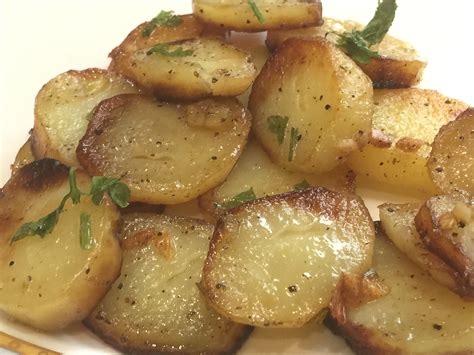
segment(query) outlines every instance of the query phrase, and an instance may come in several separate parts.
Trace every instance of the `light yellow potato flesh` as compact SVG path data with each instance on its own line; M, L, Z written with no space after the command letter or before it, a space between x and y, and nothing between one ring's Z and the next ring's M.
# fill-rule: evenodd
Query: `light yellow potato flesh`
M436 187L431 181L426 166L431 149L430 145L433 141L439 129L446 123L456 118L458 114L467 108L466 104L440 94L436 91L412 88L408 89L388 89L374 90L374 99L375 107L372 124L372 137L369 144L349 156L348 165L356 172L359 182L363 185L399 191L428 194L432 194L438 191Z
M443 192L448 193L458 190L474 195L474 109L470 108L464 112L454 121L441 128L433 143L433 148L430 155L428 163L428 168L433 181Z
M12 174L15 174L19 169L28 164L32 162L36 159L33 153L32 148L31 141L29 138L20 148L15 157L15 159L13 163L10 167L11 167Z
M346 320L337 323L337 331L346 337L347 341L357 353L389 354L446 354L451 353L468 354L472 353L474 346L474 303L465 301L444 287L439 285L425 272L420 269L404 255L389 241L383 237L377 237L375 245L374 263L373 268L378 273L379 277L391 290L389 294L376 300L358 307L346 310Z
M309 173L321 173L329 171L342 164L349 154L367 143L370 131L373 107L373 93L371 81L346 55L322 38L306 39L292 38L285 42L267 62L254 83L249 102L249 108L253 117L253 131L265 150L275 163L291 170ZM268 128L271 116L289 117L283 140L280 144L275 133ZM295 154L290 154L293 146Z
M175 104L156 101L149 97L138 95L122 95L103 102L96 109L86 134L79 144L77 154L82 166L92 175L102 175L120 178L131 188L131 201L155 204L175 204L189 201L221 183L232 169L245 145L250 127L250 115L236 99L226 98L202 100L191 104Z
M275 195L281 193L293 191L298 188L298 184L313 186L323 186L334 191L354 193L354 177L351 171L345 167L340 167L328 173L318 175L314 175L291 172L283 169L272 162L260 146L255 140L251 140L246 146L241 156L232 171L223 183L214 189L201 196L199 200L200 205L204 212L215 217L223 213L226 209L218 208L215 204L222 204L240 193L253 189L257 198Z
M373 58L366 64L357 63L373 82L375 88L393 88L410 87L416 85L421 79L426 62L420 59L416 50L410 44L387 34L380 43L370 47L379 53L380 58ZM267 36L266 43L271 50L275 49L283 43L286 39L294 37L322 37L336 44L339 37L336 35L355 30L360 30L364 27L359 23L352 21L346 21L330 18L325 18L323 26L311 27L289 30L281 30L269 31Z
M179 50L190 51L184 56L175 56L158 53L150 53L151 47L132 52L122 52L113 57L111 68L153 92L158 97L168 99L195 99L210 96L235 96L244 92L251 84L254 78L256 69L249 54L236 47L217 39L207 38L194 39L167 44L169 53Z
M85 322L88 327L110 344L127 353L134 352L159 352L216 353L233 350L250 332L252 328L231 322L208 307L196 284L200 281L202 269L207 253L209 240L213 229L212 225L194 219L174 218L150 214L132 214L125 217L122 236L123 260L121 276L117 279L105 297Z
M92 109L101 101L119 94L128 93L137 93L138 91L130 82L118 75L101 69L88 69L81 71L72 70L61 74L47 82L37 95L35 103L35 123L32 137L33 151L37 159L50 158L58 160L69 166L79 166L75 152L78 142L86 131Z
M437 255L428 248L419 234L415 225L415 217L421 208L421 203L414 203L410 204L385 204L379 207L382 227L388 237L400 251L437 282L464 297L469 296L469 289L465 287L464 283L458 272Z
M371 265L374 234L373 225L367 210L359 198L335 193L323 188L317 188L264 198L246 203L230 211L219 220L212 239L201 282L201 289L212 306L220 313L237 322L263 327L301 327L328 305L341 273L346 272L365 272Z
M313 26L321 24L322 14L322 7L320 1L302 0L254 0L255 5L263 16L263 22L260 22L249 4L248 0L232 0L228 1L212 0L193 0L193 12L195 16L204 22L212 25L227 29L244 32L258 32L270 29L293 28L311 25Z
M83 319L89 314L106 292L120 272L121 256L120 247L115 235L120 216L115 206L107 197L100 206L94 205L87 196L83 196L80 203L73 206L70 201L66 203L65 210L59 217L59 222L51 233L42 238L38 236L30 236L10 244L10 240L18 228L24 223L34 221L45 216L57 208L61 200L69 191L68 168L55 161L47 159L27 165L18 171L0 192L0 310L25 324L44 330L58 330ZM91 215L91 235L95 242L94 247L90 250L82 249L80 245L80 215L83 211ZM85 173L77 172L77 180L81 190L88 191L90 179Z

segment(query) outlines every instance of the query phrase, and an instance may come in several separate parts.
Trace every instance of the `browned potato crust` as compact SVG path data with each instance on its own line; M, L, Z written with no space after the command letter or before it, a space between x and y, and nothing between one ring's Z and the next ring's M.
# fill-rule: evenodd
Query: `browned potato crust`
M28 164L36 160L32 150L31 139L30 137L20 148L11 167L12 174L15 174L19 169Z
M143 213L127 215L124 220L121 236L123 256L122 274L115 282L108 293L86 321L88 327L108 343L126 353L154 354L159 353L216 354L234 352L246 339L253 328L235 323L221 316L207 306L196 284L200 280L202 269L208 248L208 241L212 233L213 226L204 222L187 218L178 218Z
M417 52L411 45L387 34L381 42L371 48L378 51L381 56L380 58L372 58L369 63L365 64L358 63L364 72L370 77L375 88L401 88L410 87L418 84L421 79L426 62L419 59ZM310 27L301 29L277 31L269 31L266 41L267 46L272 50L276 49L279 46L287 39L293 37L323 37L335 44L338 38L336 33L350 32L355 29L362 29L362 25L353 21L344 21L331 18L325 18L323 26L317 27Z
M345 272L354 273L365 272L371 265L374 232L373 224L369 214L361 199L353 195L339 194L323 188L314 188L264 198L251 201L231 210L219 219L215 228L203 273L201 289L211 305L220 313L238 322L263 327L300 327L310 320L328 305L341 273Z
M421 208L415 219L417 231L419 232L429 250L430 250L441 258L449 265L455 269L459 274L467 293L474 299L474 201L472 198L460 195L445 195L434 197L428 200Z
M308 173L321 173L329 171L342 164L350 153L362 147L368 142L373 110L373 90L371 81L351 59L329 42L321 38L306 39L298 38L291 38L282 45L267 62L253 84L249 105L253 118L252 130L264 149L275 163L290 170ZM281 121L286 118L286 125L279 129L282 135L280 139L273 126L275 118Z
M142 95L120 95L101 102L95 109L85 135L78 144L77 155L82 166L92 175L102 175L120 178L131 188L131 202L142 202L152 204L175 204L189 201L221 183L232 169L245 145L251 122L249 112L234 98L219 98L204 100L188 104L176 104L161 102Z
M44 330L55 331L82 320L88 315L107 291L119 273L122 259L119 244L116 237L120 215L111 200L106 197L100 206L93 205L88 196L82 196L80 204L74 205L68 200L53 231L42 238L38 236L30 236L11 243L11 239L20 226L46 216L57 208L63 198L69 191L68 167L50 159L43 159L31 163L18 170L0 191L0 310L25 324ZM80 216L83 212L91 215L91 234L95 245L89 250L81 249L79 232L80 228ZM82 191L89 191L91 180L83 171L77 171L77 184Z
M465 301L449 290L439 285L401 253L382 234L376 238L373 268L385 286L390 287L390 293L371 302L354 307L349 304L332 305L331 310L345 310L341 312L330 312L325 324L338 334L342 335L357 354L472 354L474 349L474 303Z
M453 121L442 127L433 142L431 152L428 163L428 170L433 181L443 192L448 193L456 191L464 191L474 196L474 108L469 108Z
M255 5L263 16L263 22L259 21L251 6L247 0L234 0L223 2L219 0L193 0L193 11L194 15L205 23L225 29L243 32L259 32L272 29L286 29L320 25L322 22L322 7L320 0L278 0L274 1L254 0Z

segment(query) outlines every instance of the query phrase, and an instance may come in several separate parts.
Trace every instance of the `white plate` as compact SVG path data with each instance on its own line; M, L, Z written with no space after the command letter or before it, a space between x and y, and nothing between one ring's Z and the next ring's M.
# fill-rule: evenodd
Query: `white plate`
M68 0L1 0L0 5L0 156L0 185L4 184L10 175L9 166L22 143L26 140L28 131L33 126L33 107L35 95L44 83L56 75L70 69L83 69L89 67L106 67L108 63L107 54L115 46L138 24L152 17L162 9L185 13L190 11L190 0L119 0ZM474 105L474 91L472 87L474 81L472 37L472 15L474 11L474 3L470 0L452 0L448 2L427 0L398 0L399 7L391 33L412 43L429 62L422 85ZM311 324L304 328L296 330L279 330L257 329L240 352L246 353L351 353L344 342L321 326ZM114 351L79 325L55 335L41 333L9 321L0 315L0 330L17 337L62 353L114 353ZM328 16L353 19L365 23L370 19L377 4L377 0L323 0L324 14ZM376 207L380 201L404 201L410 198L371 191L361 191L374 218L378 217Z

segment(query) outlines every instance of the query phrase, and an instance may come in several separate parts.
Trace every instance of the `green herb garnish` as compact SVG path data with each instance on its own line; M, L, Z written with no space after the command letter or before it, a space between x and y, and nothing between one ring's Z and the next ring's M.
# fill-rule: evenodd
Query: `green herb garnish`
M183 21L179 16L175 15L173 11L161 11L157 16L150 20L142 30L142 37L149 37L153 31L157 26L172 27L179 25Z
M239 206L243 203L249 201L255 200L257 198L254 191L252 187L248 190L240 193L236 195L222 204L215 204L216 208L229 209L234 208Z
M295 153L296 148L298 143L301 138L301 134L300 136L299 131L297 128L291 127L290 143L289 148L288 157L288 161L293 161Z
M178 47L173 51L170 50L170 46L167 44L159 44L149 49L146 53L147 55L151 55L155 53L161 54L166 56L175 57L185 57L190 56L193 54L193 50L184 50L182 47Z
M379 53L370 49L371 46L382 41L391 26L394 19L397 7L396 0L382 0L379 4L373 18L371 20L364 28L362 31L354 30L341 34L337 34L339 37L336 45L343 50L355 61L359 63L365 64L369 62L371 58L376 58L380 57Z
M312 186L304 179L302 181L294 185L294 190L297 191L306 189Z
M262 13L261 13L254 0L249 0L248 3L254 15L261 24L265 23L265 19Z
M287 116L283 117L278 115L272 115L267 118L267 121L269 130L277 136L277 140L280 145L283 143L289 118Z
M123 208L127 206L130 195L130 191L127 185L114 178L100 177L92 177L92 184L90 192L81 192L77 185L76 172L76 168L70 168L68 176L69 180L69 192L65 195L56 209L47 215L35 221L23 224L15 233L12 237L10 243L12 243L27 237L37 235L43 238L53 231L59 220L60 215L64 210L66 202L70 199L74 205L80 203L81 196L86 195L91 196L92 202L97 205L101 204L104 193L108 193L114 203ZM80 218L80 244L82 248L87 250L93 248L94 242L91 233L91 218L89 214L85 213L81 213Z

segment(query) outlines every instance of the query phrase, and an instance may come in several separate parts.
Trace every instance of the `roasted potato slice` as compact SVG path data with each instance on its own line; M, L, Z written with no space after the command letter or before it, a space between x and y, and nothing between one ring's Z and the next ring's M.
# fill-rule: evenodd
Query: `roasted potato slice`
M251 84L254 78L256 69L249 54L234 46L217 39L209 38L199 38L184 41L162 44L156 46L138 50L134 52L119 52L112 58L111 69L127 77L153 92L158 97L166 99L190 100L211 96L235 96L244 92Z
M87 196L83 196L80 203L74 206L69 200L53 231L43 237L31 236L12 242L12 238L21 225L42 218L56 209L65 195L69 192L68 168L55 160L43 159L24 166L14 175L0 191L0 310L25 324L44 330L58 330L83 319L93 310L120 272L121 256L119 244L115 237L120 216L114 204L107 197L100 206L94 205ZM93 248L87 250L80 247L80 213L88 213L91 217L91 235L94 240ZM77 171L77 182L82 191L88 191L91 179L85 173Z
M474 298L474 288L470 288L458 271L433 252L427 247L419 234L415 225L415 217L420 209L422 203L412 203L408 204L384 204L379 207L382 227L388 237L400 251L437 282L463 297L467 298Z
M416 228L422 237L428 249L437 255L458 272L463 282L471 297L474 299L474 199L463 195L445 195L433 197L428 200L421 208L416 216Z
M105 297L85 322L91 330L111 345L127 353L183 352L188 353L221 353L235 350L246 338L253 328L235 323L221 316L208 307L196 284L201 279L201 274L213 228L210 224L196 220L148 214L133 214L125 216L122 236L123 262L121 275L115 282Z
M214 0L193 0L193 12L195 16L204 22L215 26L236 31L247 32L258 32L272 29L295 28L306 26L314 26L322 24L322 8L320 0L254 0L250 1L244 0L232 0L228 1Z
M156 101L144 95L120 95L100 103L96 108L86 133L78 145L77 156L82 166L92 175L102 175L120 178L131 188L131 201L155 204L175 204L189 201L221 183L231 170L245 145L250 127L250 116L246 109L234 98L208 99L189 104L174 104Z
M338 333L342 335L357 354L471 354L474 349L474 303L467 302L437 283L424 271L419 268L383 236L378 236L375 242L375 251L373 268L383 283L390 288L390 293L371 302L355 307L332 303L330 314L325 323ZM345 312L340 312L341 308L345 308Z
M426 166L430 152L432 143L439 129L446 123L456 118L458 114L466 109L467 105L457 100L451 99L435 91L415 88L407 89L383 89L374 91L374 97L375 109L373 117L370 144L351 154L348 161L349 166L356 172L359 182L363 185L385 189L399 190L405 192L418 192L433 194L438 190L431 181Z
M464 112L455 120L442 127L435 138L432 145L432 150L428 162L428 169L432 180L443 192L447 193L462 190L474 196L474 108L469 108Z
M28 164L36 160L35 156L33 154L31 142L31 138L29 138L20 148L11 167L12 174L15 174L19 169Z
M341 51L322 38L307 39L293 38L285 42L267 62L254 83L249 102L249 108L253 117L253 131L260 142L275 163L291 170L309 173L321 173L329 171L341 164L350 153L366 144L369 137L373 108L373 91L370 79Z
M87 69L80 71L72 70L61 74L49 81L37 94L35 104L35 120L32 141L33 152L38 159L46 157L56 159L69 166L79 166L75 152L79 140L85 133L92 109L102 100L123 93L137 93L138 91L129 81L114 73L100 69Z
M374 235L373 223L368 212L361 199L353 195L339 194L320 187L263 198L245 203L239 207L232 209L219 220L213 235L201 282L201 289L212 306L220 313L237 322L263 327L300 327L311 319L327 306L341 273L346 272L358 273L366 271L371 264Z
M355 177L352 171L342 166L328 173L317 175L313 175L290 172L281 168L273 163L255 140L251 140L246 146L236 165L227 178L221 185L207 192L199 198L199 203L202 210L208 215L216 217L224 213L226 209L221 207L226 205L236 196L243 192L251 190L257 198L274 195L295 190L303 189L313 186L323 186L338 192L347 192L351 193L355 192Z
M380 58L372 58L368 64L358 64L365 73L370 77L375 88L399 88L410 87L418 84L421 79L426 62L420 59L414 47L403 41L389 35L386 35L380 43L370 48L380 53ZM283 43L286 39L294 37L323 37L335 44L337 43L338 38L337 34L359 30L363 28L362 24L352 21L346 21L330 18L325 18L322 26L316 27L312 27L290 30L283 30L269 31L267 36L266 43L270 50L274 50Z

